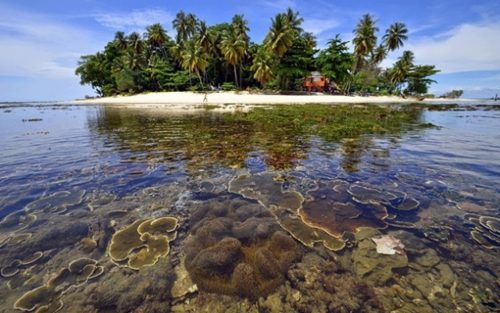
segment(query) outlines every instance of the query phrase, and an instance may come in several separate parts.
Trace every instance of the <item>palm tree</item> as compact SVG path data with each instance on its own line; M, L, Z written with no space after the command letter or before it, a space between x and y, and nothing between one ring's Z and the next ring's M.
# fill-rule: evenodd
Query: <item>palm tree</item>
M402 56L398 60L395 64L393 68L390 72L390 79L392 83L396 85L400 84L407 78L409 73L414 65L413 66L414 58L414 53L411 51L404 51Z
M191 73L195 73L199 79L201 85L204 85L201 77L201 73L204 73L209 64L208 59L208 55L203 51L203 47L195 40L191 40L186 42L183 51L181 52L182 58L182 67L187 70Z
M355 66L356 70L359 70L363 64L364 58L369 55L372 55L377 43L377 38L375 33L379 30L378 29L372 16L366 13L358 23L354 31L353 30L354 36L353 42L354 46L354 51L356 58L356 64Z
M244 19L244 15L234 15L232 19L232 23L231 24L237 35L242 36L248 44L249 38L247 32L250 30L248 26L248 21Z
M237 64L240 64L243 58L246 54L246 43L244 38L240 34L239 36L233 28L231 31L225 31L220 44L220 48L227 62L233 66L234 72L235 85L238 86Z
M266 49L260 48L255 56L250 70L254 72L254 78L260 82L263 88L267 84L274 74L272 70L273 66L273 59Z
M393 51L403 46L405 41L409 38L407 37L408 30L404 23L396 22L387 29L386 33L383 37L384 42L387 48L391 51Z
M245 52L240 61L240 63L243 63L244 59L247 54L250 39L247 33L249 31L248 22L245 20L243 15L237 15L233 16L231 25L233 29L237 36L242 38L244 42L244 46ZM240 64L239 71L239 86L242 87L243 85L243 76L242 69L243 71L243 66L244 65Z
M135 32L132 32L128 37L127 41L129 46L134 52L137 55L141 54L143 51L143 42L139 33Z
M288 25L295 31L298 33L300 33L304 30L300 27L304 20L300 17L298 12L294 12L291 8L288 8L286 13L284 13L284 16Z
M414 62L414 53L411 51L404 51L402 56L400 59L400 61L404 63L404 64L408 66L412 66Z
M302 36L304 40L306 45L309 49L314 50L316 47L317 43L316 38L314 34L310 32L304 32Z
M272 21L272 25L268 33L265 38L264 43L268 50L274 54L279 58L281 58L293 44L294 38L294 31L291 27L287 17L282 14L278 14Z
M127 39L124 32L120 31L119 31L115 33L115 37L114 40L118 46L119 48L123 50L127 48L128 42L127 44Z
M186 14L182 11L181 11L176 14L176 18L172 21L173 27L177 33L176 40L178 44L181 44L188 40L189 34L189 28L187 19Z
M197 28L197 39L199 43L203 48L206 53L210 53L214 43L213 36L209 29L204 21L200 21Z
M192 38L196 31L198 23L198 19L197 18L194 14L190 13L186 16L186 18L187 34L189 38Z
M372 66L375 66L379 64L387 57L388 51L385 46L381 45L380 45L374 50L371 61Z
M147 28L146 37L150 46L152 51L156 51L158 50L162 51L162 52L165 57L165 53L164 46L165 44L168 40L168 36L165 30L161 24L157 23L152 25Z

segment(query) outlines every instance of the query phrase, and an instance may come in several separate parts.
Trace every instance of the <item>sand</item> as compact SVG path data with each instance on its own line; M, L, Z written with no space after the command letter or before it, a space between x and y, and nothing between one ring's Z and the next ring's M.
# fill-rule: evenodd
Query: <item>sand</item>
M214 92L208 93L205 100L205 94L201 93L187 92L158 92L154 93L148 93L130 96L119 96L70 101L71 104L108 104L126 107L166 109L174 111L188 111L205 109L209 108L216 111L224 111L247 110L257 105L276 104L305 104L310 103L333 104L344 104L367 103L382 104L414 103L418 101L414 98L404 99L400 97L388 96L376 96L368 97L315 94L311 95L278 95L252 94L248 92ZM430 103L455 103L442 99L427 99L423 102Z

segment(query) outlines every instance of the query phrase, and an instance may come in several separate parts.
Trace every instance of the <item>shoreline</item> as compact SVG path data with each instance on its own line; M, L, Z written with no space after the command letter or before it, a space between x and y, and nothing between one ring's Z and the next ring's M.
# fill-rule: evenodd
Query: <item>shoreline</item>
M255 94L245 91L240 92L211 92L207 93L207 101L204 102L205 93L185 92L162 92L146 93L128 96L118 96L88 99L83 99L61 102L68 104L155 104L178 105L200 105L253 104L257 105L272 104L304 104L313 103L326 104L357 103L361 104L372 103L398 104L401 103L428 103L435 104L439 103L446 104L461 102L474 102L479 100L473 99L449 99L431 98L420 101L415 98L409 98L405 99L397 96L354 96L332 95L317 94L307 95L277 95Z

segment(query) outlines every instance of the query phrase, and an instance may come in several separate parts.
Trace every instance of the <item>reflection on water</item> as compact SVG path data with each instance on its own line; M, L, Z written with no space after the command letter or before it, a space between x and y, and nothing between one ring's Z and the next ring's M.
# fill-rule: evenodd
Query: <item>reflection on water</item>
M224 114L206 112L187 115L99 106L81 107L27 106L4 109L0 114L1 149L0 158L0 311L73 312L195 312L207 310L218 312L486 312L499 311L499 241L500 113L494 108L478 106L439 108L307 105L260 108L248 113Z

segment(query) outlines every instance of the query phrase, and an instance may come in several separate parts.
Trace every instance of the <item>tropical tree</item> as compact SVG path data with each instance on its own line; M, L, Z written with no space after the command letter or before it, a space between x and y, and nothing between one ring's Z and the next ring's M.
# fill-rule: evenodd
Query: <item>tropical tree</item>
M351 72L353 64L353 55L349 52L348 41L341 40L340 34L337 34L336 37L328 41L327 47L320 52L317 58L316 63L317 68L321 71L321 73L327 77L337 85L343 93L348 92L349 87L349 83L351 76Z
M119 48L124 50L127 48L128 42L127 44L127 39L124 32L120 31L119 31L115 33L114 43L115 42Z
M196 32L198 21L197 16L191 13L186 16L186 28L188 37L191 38Z
M147 41L149 44L152 51L160 51L163 53L165 53L164 47L165 43L169 40L169 38L165 30L161 24L157 23L147 27L146 34Z
M134 53L138 55L143 53L144 48L144 44L141 37L139 33L135 32L132 32L128 37L127 41L129 46L134 52Z
M316 38L314 34L310 32L305 32L301 35L304 39L307 47L311 49L315 49L317 44L317 42Z
M308 46L308 44L303 36L298 36L294 41L293 45L290 47L280 60L275 71L277 76L280 89L285 90L300 89L302 85L302 79L310 73L310 71L314 69L314 55L317 51Z
M428 77L434 75L439 72L434 65L418 65L413 68L408 74L408 84L406 92L411 94L418 95L426 94L430 85L436 82Z
M104 54L98 51L95 55L87 55L81 56L78 66L75 72L80 78L80 84L90 84L92 88L96 91L98 95L104 96L107 95L106 91L104 88L105 85L109 84L110 71L106 65L106 58Z
M253 77L264 87L265 87L267 83L271 80L274 74L273 71L274 61L272 57L267 50L261 47L258 51L253 60L253 65L252 63L251 69L254 73Z
M238 86L237 64L240 64L243 58L246 54L246 43L244 37L237 33L234 28L229 31L226 31L223 35L220 45L221 50L227 62L233 66L234 73L234 77L235 85Z
M385 35L383 37L384 43L388 50L393 51L403 46L405 41L408 39L408 30L404 23L396 22L389 27L386 31Z
M354 53L356 58L355 67L357 71L363 66L364 60L367 56L372 55L374 50L377 45L377 41L376 32L379 30L376 26L375 21L371 15L367 14L362 17L362 19L358 23L354 31L353 30L354 36L353 42L354 46Z
M159 23L148 26L143 35L135 32L128 35L123 32L117 32L112 40L98 53L81 57L76 72L83 84L90 84L99 95L107 96L119 93L135 93L147 90L185 90L192 86L192 78L196 76L202 85L208 82L217 86L233 79L237 87L260 85L264 87L278 86L282 89L301 89L303 77L313 70L319 70L337 85L338 89L343 92L353 91L375 93L391 93L398 90L414 94L422 94L433 81L430 77L438 72L434 67L427 65L415 65L413 52L405 51L390 69L382 69L380 65L389 52L403 47L408 37L406 25L400 22L394 23L386 30L379 43L377 38L378 30L375 20L371 15L364 15L354 28L353 50L351 54L348 45L338 35L329 42L326 48L318 52L314 35L306 32L301 28L303 21L298 12L289 8L284 12L272 17L272 23L262 45L250 42L248 23L242 15L234 15L230 23L208 25L193 15L179 11L172 22L176 33L175 41L171 40L163 26Z
M232 19L232 23L231 24L234 30L238 36L242 36L248 46L249 38L248 33L249 29L247 19L246 21L243 15L234 15Z
M400 84L404 83L414 65L414 56L413 52L409 51L404 51L402 56L397 60L392 69L389 69L389 76L391 83L395 85L396 89Z
M388 51L385 46L381 45L379 45L373 52L371 59L370 65L375 66L379 65L383 60L387 57Z
M214 43L213 40L213 36L209 29L204 21L200 21L197 27L197 39L199 43L207 54L211 52Z
M201 85L203 85L201 74L204 73L209 63L207 54L204 52L203 48L198 41L192 40L186 42L185 47L181 54L182 56L182 64L183 68L192 73L196 74L199 80Z
M270 52L274 53L280 59L293 44L294 38L294 30L290 26L286 18L283 14L278 14L273 18L271 27L268 33L265 38L264 43Z
M177 33L176 38L177 44L181 44L185 42L188 38L190 34L190 27L188 24L188 20L186 15L183 11L180 11L176 14L176 18L172 21L173 27Z
M243 15L237 15L233 16L231 25L233 29L237 36L244 40L244 48L245 52L240 61L239 72L239 86L242 87L243 85L243 62L248 54L249 42L250 39L247 33L249 31L248 22L245 20Z
M303 31L301 27L300 27L304 20L299 16L299 12L295 12L290 8L288 8L286 12L283 15L286 21L286 22L291 29L297 33L301 33Z

